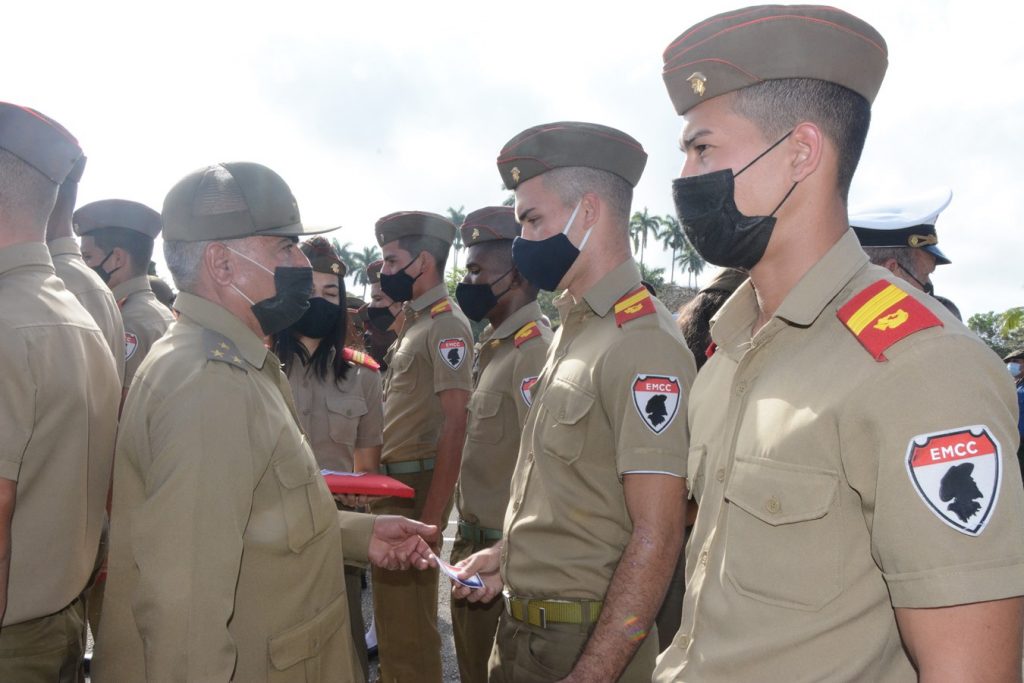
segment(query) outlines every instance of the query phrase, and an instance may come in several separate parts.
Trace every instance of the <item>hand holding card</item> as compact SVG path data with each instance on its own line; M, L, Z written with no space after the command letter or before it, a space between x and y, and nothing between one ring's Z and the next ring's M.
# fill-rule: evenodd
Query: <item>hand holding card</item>
M440 570L454 582L460 585L473 589L479 589L484 587L484 582L478 573L464 580L458 576L458 569L452 565L445 562L435 554L434 557Z

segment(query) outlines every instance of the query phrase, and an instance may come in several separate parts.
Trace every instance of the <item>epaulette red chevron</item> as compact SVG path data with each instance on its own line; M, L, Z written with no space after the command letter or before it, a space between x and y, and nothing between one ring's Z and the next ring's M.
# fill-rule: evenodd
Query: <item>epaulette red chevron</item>
M887 360L883 352L897 342L918 331L943 324L929 309L898 286L884 279L873 283L853 297L837 311L837 316L878 363Z
M447 297L431 305L430 312L432 318L443 313L452 311L451 304Z
M625 323L638 318L655 313L654 302L647 288L642 285L622 297L614 304L614 313L617 326L621 327Z
M536 321L531 321L519 329L514 336L514 344L517 348L530 339L541 336L541 332Z
M345 347L343 353L343 357L345 361L366 367L376 371L380 371L380 366L376 360L364 352Z

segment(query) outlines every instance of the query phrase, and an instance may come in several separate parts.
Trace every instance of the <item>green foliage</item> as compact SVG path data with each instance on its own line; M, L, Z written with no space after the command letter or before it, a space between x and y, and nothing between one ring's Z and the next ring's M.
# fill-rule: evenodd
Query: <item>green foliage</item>
M366 271L367 266L374 262L382 258L381 252L377 246L373 245L364 248L359 252L351 252L349 255L350 261L345 261L348 268L348 275L356 286L363 286L362 298L366 300L366 289L369 284L369 280ZM345 244L347 249L348 243Z
M650 268L642 264L640 265L641 277L642 280L652 285L656 290L664 286L665 282L664 275L664 268Z
M656 240L661 239L662 235L660 229L663 223L660 217L650 214L648 208L644 207L643 211L638 211L634 213L629 222L629 232L633 242L635 252L639 254L639 263L643 265L648 236Z
M973 331L991 348L1002 358L1014 350L1024 347L1024 307L1014 307L1002 313L990 312L976 314L970 317L967 322L968 327Z

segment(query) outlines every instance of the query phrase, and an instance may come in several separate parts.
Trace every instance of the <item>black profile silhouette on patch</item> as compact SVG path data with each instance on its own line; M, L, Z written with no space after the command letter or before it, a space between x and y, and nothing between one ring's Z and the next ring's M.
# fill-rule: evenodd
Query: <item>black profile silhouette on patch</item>
M951 467L941 479L939 493L940 499L944 502L952 501L946 508L951 511L964 523L981 509L981 505L974 500L983 496L972 476L974 465L969 462Z
M662 394L657 394L649 399L645 406L645 411L650 422L653 426L657 426L664 422L667 415L667 411L666 406L667 396Z
M460 356L458 351L455 347L449 350L447 356L448 362L454 367L458 365L460 360Z

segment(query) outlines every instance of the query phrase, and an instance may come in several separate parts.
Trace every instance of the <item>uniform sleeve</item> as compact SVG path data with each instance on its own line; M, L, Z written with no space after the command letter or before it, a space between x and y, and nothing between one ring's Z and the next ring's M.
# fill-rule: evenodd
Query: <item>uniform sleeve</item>
M342 542L343 553L346 564L366 568L369 562L368 551L376 515L347 511L338 511L338 519Z
M0 443L0 477L14 481L18 480L23 456L32 434L35 420L35 384L31 374L27 347L19 333L6 324L0 323L0 367L3 371L3 379L0 383L0 434L4 435Z
M147 495L131 520L132 547L140 578L131 605L145 647L146 668L152 680L231 680L237 650L229 632L246 525L253 498L254 440L250 441L250 429L267 422L246 397L252 394L250 385L238 370L222 364L212 363L180 392L159 402L148 417L150 463L141 463ZM131 453L118 453L117 458L130 457Z
M617 468L620 475L630 472L662 472L684 477L686 473L686 457L689 439L686 417L689 394L696 372L692 356L683 342L661 329L648 328L635 329L620 339L604 357L598 375L600 399L611 423L616 445Z
M871 537L873 555L882 571L895 607L938 607L1024 595L1024 494L1016 456L1017 439L1012 390L1005 372L992 353L970 337L942 335L917 341L893 354L890 364L860 388L840 420L842 459L849 480L862 496L864 513Z
M383 444L383 407L381 378L379 373L366 369L360 369L360 381L368 411L359 421L355 443L355 448L375 447Z
M433 368L433 380L434 394L449 389L462 389L471 392L473 388L472 384L473 346L471 330L452 314L443 314L434 319L428 339L427 355Z
M525 424L526 418L531 407L530 388L537 380L543 368L549 346L549 341L537 338L528 342L514 351L517 355L512 374L512 394L517 412L518 421L521 429Z

